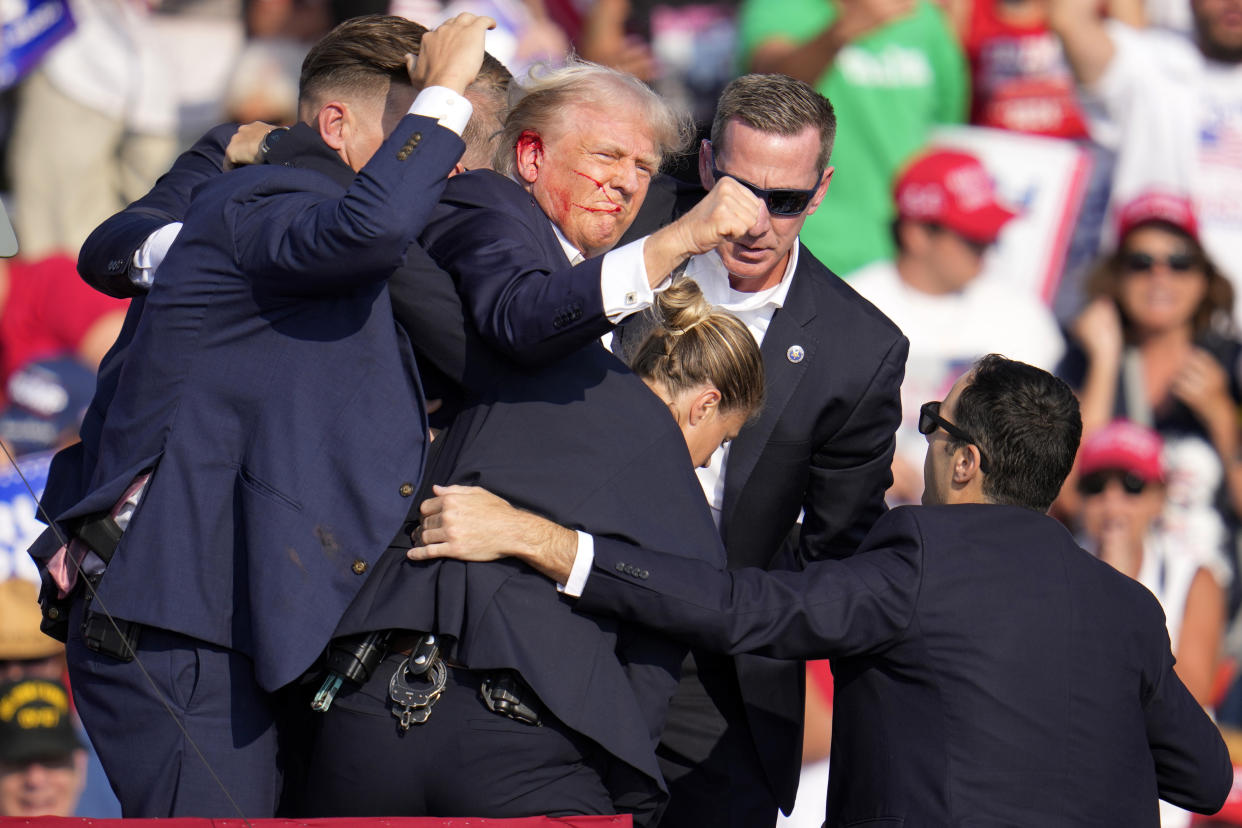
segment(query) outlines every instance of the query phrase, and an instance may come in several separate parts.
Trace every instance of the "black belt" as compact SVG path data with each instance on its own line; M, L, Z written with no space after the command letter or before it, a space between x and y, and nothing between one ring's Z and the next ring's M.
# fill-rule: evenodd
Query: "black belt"
M493 712L533 726L541 726L544 708L536 695L514 670L475 671L445 659L440 652L440 642L435 635L405 630L388 630L338 639L330 645L327 660L329 674L311 707L325 713L345 679L359 685L366 683L380 662L388 655L405 657L397 667L389 681L389 695L394 705L393 712L404 729L427 720L436 701L444 690L448 670L452 669L461 683L477 688L484 703Z

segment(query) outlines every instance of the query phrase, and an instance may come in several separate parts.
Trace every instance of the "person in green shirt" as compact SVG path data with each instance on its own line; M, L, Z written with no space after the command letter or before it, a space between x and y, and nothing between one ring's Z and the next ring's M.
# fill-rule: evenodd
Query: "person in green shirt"
M829 195L805 224L801 238L814 255L839 274L849 273L868 263L894 257L890 226L895 213L891 198L893 176L902 163L924 146L934 125L960 123L967 116L969 97L967 62L945 15L931 0L745 0L739 16L740 59L748 71L784 73L810 83L833 103L839 122L832 162L836 170Z

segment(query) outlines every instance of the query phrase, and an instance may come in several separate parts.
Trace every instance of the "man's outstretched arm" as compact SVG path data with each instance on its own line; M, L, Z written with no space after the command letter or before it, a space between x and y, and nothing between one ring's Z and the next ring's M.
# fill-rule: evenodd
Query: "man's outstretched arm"
M581 610L635 620L694 646L725 653L751 652L779 658L820 658L862 654L884 644L905 628L913 611L921 578L922 549L916 520L910 509L895 510L882 517L856 557L812 563L802 572L766 572L757 568L725 572L707 563L654 552L620 540L598 536L583 545L580 534L517 508L481 489L470 487L435 487L436 497L422 504L424 520L418 545L408 553L415 560L446 557L469 561L488 561L503 557L516 557L564 586L566 594L578 596Z

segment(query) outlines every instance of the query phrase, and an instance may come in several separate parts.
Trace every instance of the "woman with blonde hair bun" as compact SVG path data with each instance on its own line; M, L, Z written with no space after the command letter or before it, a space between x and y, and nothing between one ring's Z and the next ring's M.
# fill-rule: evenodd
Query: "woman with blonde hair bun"
M697 283L686 278L659 294L645 321L651 326L637 348L626 358L631 367L668 406L683 433L695 466L706 466L715 450L758 414L764 399L764 375L760 350L744 324L732 314L708 304Z
M369 571L367 581L336 629L339 636L382 633L391 648L363 685L346 684L317 723L305 812L317 816L465 816L494 818L629 813L639 828L655 825L667 796L655 750L687 648L635 623L597 617L578 611L537 573L514 561L406 560L411 538L404 532ZM582 537L620 538L663 555L725 566L724 549L693 465L705 465L723 441L733 436L760 407L764 386L762 361L756 343L740 320L707 304L696 283L685 280L663 292L650 313L626 326L622 339L636 344L629 367L597 341L535 369L500 371L482 399L462 412L438 439L425 479L431 483L481 487L519 507L582 533ZM428 701L416 719L406 706L403 685L430 687L410 665L416 651L425 656L431 636L437 649L424 663L440 665L433 709ZM425 511L420 540L436 530Z

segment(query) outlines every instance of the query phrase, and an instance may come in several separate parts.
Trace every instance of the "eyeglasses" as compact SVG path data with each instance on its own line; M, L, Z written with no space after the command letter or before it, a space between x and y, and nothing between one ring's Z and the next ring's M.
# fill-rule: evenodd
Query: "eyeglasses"
M1176 273L1185 273L1199 267L1200 261L1196 255L1189 253L1175 253L1165 257L1158 257L1151 254L1139 251L1132 251L1124 253L1121 260L1123 268L1130 273L1150 273L1156 264L1161 264Z
M1081 477L1078 482L1078 489L1081 494L1088 495L1098 495L1106 489L1110 480L1119 480L1125 493L1129 495L1137 495L1142 493L1147 485L1147 481L1131 472L1119 470L1110 470L1090 473Z
M977 441L962 429L943 418L940 414L941 401L930 401L921 405L918 427L919 432L924 435L931 435L939 428L959 441L974 445L979 449L980 457L980 468L984 473L988 473L988 464L985 456Z
M770 215L790 217L800 215L805 211L818 188L818 184L814 187L804 190L785 188L762 188L734 175L720 171L713 165L712 172L716 182L725 177L732 178L750 191L764 202Z

